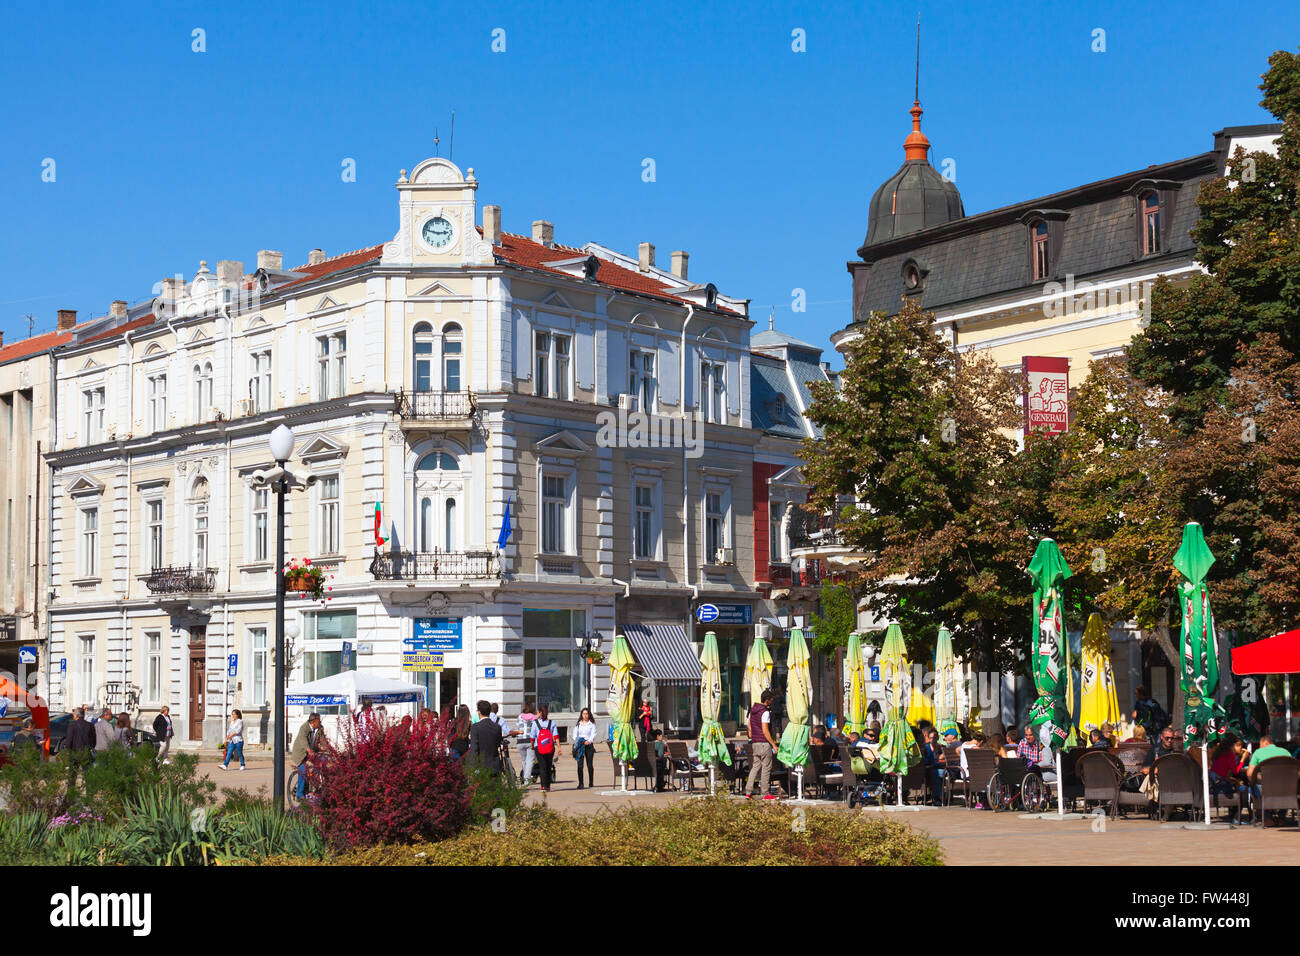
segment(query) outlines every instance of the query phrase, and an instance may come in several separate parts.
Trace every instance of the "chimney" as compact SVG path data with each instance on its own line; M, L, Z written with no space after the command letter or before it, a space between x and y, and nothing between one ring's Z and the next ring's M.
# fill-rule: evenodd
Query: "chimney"
M76 310L60 309L57 313L57 331L66 331L75 327L77 323L77 314Z
M266 250L259 250L257 254L257 268L273 271L282 271L282 265L283 257L281 252Z
M639 267L640 271L648 271L654 267L655 263L655 248L653 244L648 242L639 243L638 251Z
M4 347L3 346L3 331L0 331L0 348Z
M532 232L534 241L551 248L554 244L554 228L551 222L543 220L535 220L532 225Z
M121 319L126 317L127 313L127 303L123 300L116 300L111 303L110 310L110 315L115 318Z
M164 277L161 281L161 298L168 303L176 303L185 295L185 281L182 275Z
M309 252L308 261L308 265L317 265L325 261L326 257L325 252L317 247Z
M492 245L501 244L501 209L499 205L486 205L483 209L483 235L484 241Z
M689 253L687 252L678 250L671 253L671 271L674 276L684 280L688 278L688 271Z
M243 261L231 260L219 260L217 266L217 276L219 286L224 287L232 286L237 287L242 283L243 275Z

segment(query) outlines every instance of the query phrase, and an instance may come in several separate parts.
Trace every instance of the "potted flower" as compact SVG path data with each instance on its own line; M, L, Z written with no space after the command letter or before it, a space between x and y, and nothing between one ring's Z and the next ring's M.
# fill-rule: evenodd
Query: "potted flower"
M586 657L587 662L591 665L597 665L605 661L605 655L601 652L597 650L588 650Z
M312 566L310 559L304 559L300 562L293 558L284 570L285 591L290 592L296 592L315 600L322 599L325 588L325 573L318 567Z

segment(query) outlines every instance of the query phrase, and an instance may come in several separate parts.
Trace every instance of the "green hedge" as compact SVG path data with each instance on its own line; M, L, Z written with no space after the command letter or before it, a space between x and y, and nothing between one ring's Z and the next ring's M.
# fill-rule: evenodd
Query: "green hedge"
M522 808L507 819L503 833L488 827L471 829L457 837L434 844L386 846L354 850L327 861L347 865L706 865L939 865L942 861L938 841L891 818L831 810L803 809L736 801L718 797L685 801L673 807L602 811L592 816L565 815L537 807ZM310 861L284 857L267 859L270 864L296 864Z

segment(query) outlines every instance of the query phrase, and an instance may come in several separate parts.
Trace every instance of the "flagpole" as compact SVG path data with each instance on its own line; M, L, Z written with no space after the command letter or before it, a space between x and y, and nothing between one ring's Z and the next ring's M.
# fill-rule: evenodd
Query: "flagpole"
M1209 771L1208 767L1209 761L1208 732L1202 744L1202 758L1201 762L1202 770L1203 793L1205 816L1205 822L1208 827L1211 823L1211 812L1209 782Z

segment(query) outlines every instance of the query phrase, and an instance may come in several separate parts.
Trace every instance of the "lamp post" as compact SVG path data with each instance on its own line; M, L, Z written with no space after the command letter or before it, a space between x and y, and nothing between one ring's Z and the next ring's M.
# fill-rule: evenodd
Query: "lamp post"
M586 678L586 707L591 710L592 699L591 680L591 663L588 657L590 653L599 651L602 645L602 640L598 631L585 634L575 635L573 639L577 650L584 655Z
M275 659L275 688L273 798L278 811L284 808L286 776L285 771L285 673L284 666L285 644L285 584L284 575L285 553L284 505L288 482L285 465L292 454L294 446L293 430L281 423L272 432L269 439L271 454L277 465L277 473L270 482L275 491L277 523L276 532Z

